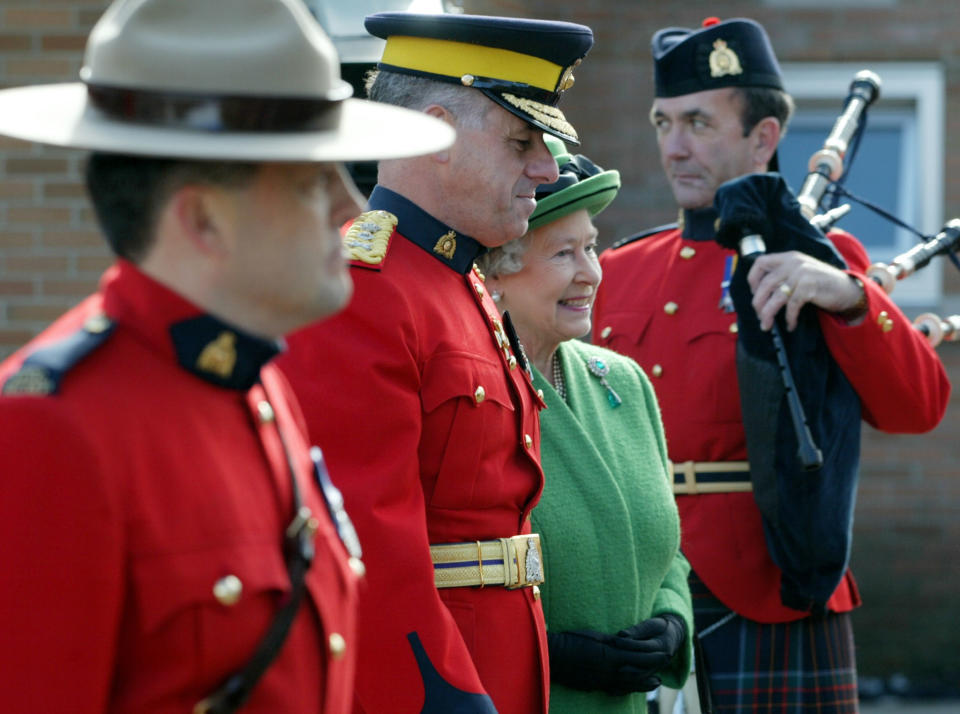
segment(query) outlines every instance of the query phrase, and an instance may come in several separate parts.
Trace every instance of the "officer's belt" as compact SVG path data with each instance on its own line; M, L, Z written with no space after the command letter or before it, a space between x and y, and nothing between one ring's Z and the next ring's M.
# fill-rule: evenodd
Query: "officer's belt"
M535 586L543 582L542 553L539 534L527 534L493 540L431 545L430 549L437 588L501 586L511 589Z
M749 463L745 461L713 462L702 462L686 461L671 464L674 482L673 489L675 495L689 495L744 492L752 492L752 484L749 471Z

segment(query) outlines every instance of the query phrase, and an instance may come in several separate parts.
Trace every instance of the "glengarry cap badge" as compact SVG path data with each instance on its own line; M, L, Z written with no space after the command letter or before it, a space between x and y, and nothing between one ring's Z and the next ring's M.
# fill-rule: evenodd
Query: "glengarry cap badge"
M711 77L717 78L729 75L738 75L743 73L739 57L733 50L728 47L726 41L718 38L713 44L713 50L709 57L709 62Z

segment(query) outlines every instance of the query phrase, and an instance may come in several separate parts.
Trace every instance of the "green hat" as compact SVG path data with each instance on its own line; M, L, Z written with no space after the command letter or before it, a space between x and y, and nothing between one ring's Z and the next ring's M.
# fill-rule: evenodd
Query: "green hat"
M619 172L615 170L604 170L582 155L568 154L564 143L550 135L544 135L544 140L558 164L559 178L556 182L539 186L536 192L537 207L529 219L529 229L533 229L562 218L580 209L586 209L592 218L606 208L615 197L621 185Z

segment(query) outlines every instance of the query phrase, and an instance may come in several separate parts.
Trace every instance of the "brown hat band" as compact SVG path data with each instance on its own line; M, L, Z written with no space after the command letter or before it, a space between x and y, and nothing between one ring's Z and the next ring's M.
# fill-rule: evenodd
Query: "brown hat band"
M176 93L88 84L87 89L91 104L110 117L122 121L209 132L286 132L332 130L338 127L342 100L347 97L332 99L299 98L245 95L207 95L191 93Z

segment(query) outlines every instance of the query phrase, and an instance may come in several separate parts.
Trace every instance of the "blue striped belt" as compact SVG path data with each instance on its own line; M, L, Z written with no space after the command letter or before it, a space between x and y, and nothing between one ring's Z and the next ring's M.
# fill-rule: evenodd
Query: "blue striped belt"
M492 540L430 545L430 550L434 568L436 588L502 586L510 589L536 586L543 582L542 553L539 534L527 534Z
M685 461L671 464L674 482L673 489L675 495L689 495L742 492L752 492L752 485L749 470L749 463L745 461L713 462L703 462Z

